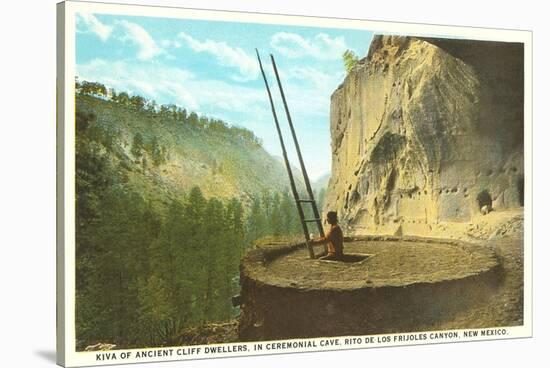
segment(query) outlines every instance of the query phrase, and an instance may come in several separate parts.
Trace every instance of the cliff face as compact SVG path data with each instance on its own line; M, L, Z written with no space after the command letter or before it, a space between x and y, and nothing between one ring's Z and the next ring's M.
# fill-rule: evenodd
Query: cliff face
M332 173L325 200L325 210L336 209L348 233L393 233L397 231L413 234L429 233L436 224L443 222L467 222L480 213L480 207L489 203L496 211L523 206L523 44L441 39L425 39L391 36L375 36L367 57L359 62L331 98Z

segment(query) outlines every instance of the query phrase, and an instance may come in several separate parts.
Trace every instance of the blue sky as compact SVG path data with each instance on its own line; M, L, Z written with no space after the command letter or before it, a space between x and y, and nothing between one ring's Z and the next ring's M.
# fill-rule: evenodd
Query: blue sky
M246 127L262 139L264 148L273 155L282 156L263 81L259 72L254 49L259 48L278 111L278 117L282 124L291 161L298 166L269 58L271 52L275 57L308 172L313 180L329 172L331 164L329 119L330 95L344 79L345 74L341 54L349 48L361 57L366 55L372 36L370 31L211 21L79 13L77 17L76 55L77 75L80 79L100 82L117 90L141 95L160 104L173 103L203 115L222 119L230 124Z

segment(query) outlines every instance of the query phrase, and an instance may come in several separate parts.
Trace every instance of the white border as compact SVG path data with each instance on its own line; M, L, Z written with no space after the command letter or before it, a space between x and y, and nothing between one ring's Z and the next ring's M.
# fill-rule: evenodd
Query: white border
M525 170L524 277L524 326L506 328L507 334L503 339L532 336L532 111L532 33L528 31L500 30L470 27L462 27L330 18L190 9L139 5L129 5L67 1L58 5L58 41L62 42L58 47L58 241L58 364L69 366L79 366L106 365L110 362L96 362L95 353L75 352L75 207L63 205L75 202L75 154L74 150L75 134L74 120L75 112L74 100L75 54L75 14L81 12L187 19L216 20L242 22L369 30L378 33L428 37L434 36L524 43L525 60L525 143L524 148ZM419 342L372 344L367 346L355 347L346 346L334 349L291 349L273 352L277 354L302 351L322 351L384 346L415 345ZM265 350L260 354L252 352L185 356L178 360L265 354ZM131 359L117 360L109 364L175 360L168 358L156 358L139 360ZM220 344L208 346L230 346L243 344ZM467 341L481 340L484 338L471 338ZM307 339L320 343L323 339ZM133 349L141 351L157 349Z

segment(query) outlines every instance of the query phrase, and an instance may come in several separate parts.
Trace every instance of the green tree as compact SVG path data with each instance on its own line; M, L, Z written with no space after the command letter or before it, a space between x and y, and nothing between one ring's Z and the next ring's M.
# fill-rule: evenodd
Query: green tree
M186 123L187 121L187 111L186 109L178 108L177 119L179 121L183 123Z
M345 70L349 73L357 63L359 59L355 52L349 49L342 54Z
M267 231L267 220L265 216L265 212L262 207L261 200L257 197L252 198L252 203L249 214L246 221L246 230L245 241L247 246L251 245L255 240L260 238L266 235Z
M143 155L144 147L144 141L143 137L141 133L138 132L134 134L131 150L130 151L136 160L140 159Z
M195 126L195 127L199 125L199 119L198 115L194 112L192 112L189 114L188 121L191 126Z
M137 95L134 95L130 97L129 101L131 106L138 111L143 110L146 105L147 102L146 99L141 96Z
M101 198L101 215L94 222L90 245L77 255L79 270L77 274L77 339L87 341L123 341L130 344L140 341L139 326L133 322L139 318L138 311L139 300L138 296L139 284L137 276L147 273L147 249L155 237L157 225L151 218L153 211L140 196L114 186L107 189Z
M222 272L221 276L222 280L219 305L220 309L220 314L219 316L221 320L226 320L236 316L231 301L231 297L239 291L240 286L238 280L240 260L245 250L244 208L238 199L234 198L227 203L225 213L225 223L226 223L223 247L221 251L222 261Z
M156 102L157 101L151 100L149 101L147 101L145 108L147 112L152 113L150 114L155 114L157 111L158 106Z
M123 105L127 105L126 106L130 104L130 98L127 92L120 92L116 97L116 102L117 102Z
M301 227L295 203L288 192L284 192L282 195L280 207L280 212L282 219L282 233L286 235L293 235L301 233Z
M278 236L283 235L284 220L283 215L281 209L281 199L280 194L276 192L272 194L270 208L268 212L268 221L271 232L271 236L272 235Z
M228 260L223 258L224 255L223 248L227 246L224 236L227 231L224 209L222 202L214 198L208 200L205 209L205 217L203 239L203 245L205 249L206 259L203 265L206 269L206 274L203 297L203 317L205 321L213 321L219 319L219 305L224 302L219 299L225 295L220 291L225 269L224 264Z
M160 145L156 136L154 136L150 144L149 151L151 155L153 163L154 166L157 167L166 162L165 154L163 149Z

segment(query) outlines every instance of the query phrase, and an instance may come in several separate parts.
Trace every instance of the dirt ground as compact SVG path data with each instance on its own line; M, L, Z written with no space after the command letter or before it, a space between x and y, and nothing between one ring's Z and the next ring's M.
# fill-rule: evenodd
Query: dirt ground
M470 328L493 326L514 326L523 324L524 266L524 221L523 208L505 211L494 211L485 216L479 214L471 223L463 225L462 232L456 232L457 237L493 249L498 257L501 267L502 278L500 286L489 302L476 306L456 315L453 319L441 325L441 329Z
M306 249L301 249L277 258L266 267L266 282L284 286L291 286L307 289L355 289L363 287L404 286L416 283L433 283L447 280L458 279L485 272L497 265L497 260L491 252L478 246L449 244L445 243L431 243L420 241L353 241L344 243L345 254L357 254L368 255L366 260L356 263L316 260L309 260Z
M485 241L485 246L494 248L501 263L502 279L500 286L489 300L488 302L474 306L455 315L453 319L442 323L438 328L442 329L475 328L505 326L515 326L523 324L523 296L524 292L523 277L524 268L523 261L524 250L522 237L507 237Z

